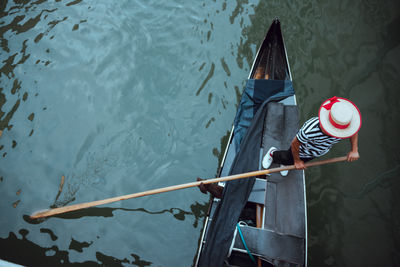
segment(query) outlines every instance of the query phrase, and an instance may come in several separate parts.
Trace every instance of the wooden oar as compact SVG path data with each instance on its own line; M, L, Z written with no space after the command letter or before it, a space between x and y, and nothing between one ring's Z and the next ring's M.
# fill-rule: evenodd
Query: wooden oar
M68 212L110 203L128 199L135 198L177 190L186 188L195 187L199 186L201 183L206 184L222 182L257 176L260 176L285 170L295 170L295 165L256 171L216 178L199 181L183 184L166 187L137 193L100 200L96 201L77 204L46 210L34 213L30 217L33 219L42 218ZM305 166L308 167L344 161L348 158L344 156L330 159L306 163Z

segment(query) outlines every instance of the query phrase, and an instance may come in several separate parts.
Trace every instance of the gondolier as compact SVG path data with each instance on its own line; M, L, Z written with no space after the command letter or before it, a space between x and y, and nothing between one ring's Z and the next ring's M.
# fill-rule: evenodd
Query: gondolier
M274 163L285 165L295 165L296 169L305 169L304 163L313 159L319 157L328 153L332 146L344 139L349 139L351 144L351 149L347 156L348 161L359 160L358 145L358 132L361 126L361 115L359 110L355 104L349 100L344 98L334 96L321 104L318 117L314 117L305 122L294 138L288 150L279 150L275 147L271 147L263 159L262 166L267 169ZM287 174L287 170L280 173L285 177Z

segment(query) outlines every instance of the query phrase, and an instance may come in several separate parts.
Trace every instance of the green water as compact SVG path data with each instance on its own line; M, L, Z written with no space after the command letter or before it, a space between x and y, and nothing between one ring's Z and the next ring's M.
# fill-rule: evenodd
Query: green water
M127 266L192 266L209 199L194 188L115 203L40 221L29 220L28 215L43 208L90 201L193 181L197 177L214 177L223 148L223 141L231 127L241 92L257 48L274 17L280 18L286 43L302 121L316 114L321 101L334 95L350 98L361 108L363 120L359 143L361 157L358 162L311 168L306 171L308 210L309 266L400 266L400 160L398 90L400 67L400 3L396 1L172 1L56 1L2 0L0 4L0 192L0 258L29 266L86 265ZM329 156L346 154L350 145L343 141L333 149ZM59 193L62 175L66 180Z

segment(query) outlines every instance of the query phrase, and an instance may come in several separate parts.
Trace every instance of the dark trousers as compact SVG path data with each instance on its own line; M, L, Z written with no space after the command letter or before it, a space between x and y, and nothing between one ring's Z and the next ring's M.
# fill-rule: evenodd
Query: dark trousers
M278 150L273 153L273 163L285 165L292 165L294 164L294 160L291 148L287 149L289 150ZM306 162L311 160L314 158L299 158L304 162Z

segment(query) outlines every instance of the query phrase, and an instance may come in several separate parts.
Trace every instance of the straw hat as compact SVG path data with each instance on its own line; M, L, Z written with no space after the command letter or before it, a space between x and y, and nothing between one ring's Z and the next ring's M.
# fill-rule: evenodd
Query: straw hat
M343 139L348 138L352 136L358 132L361 126L361 114L358 108L354 103L347 99L335 96L322 103L322 104L319 110L319 119L321 128L328 134L334 137Z

